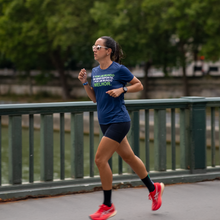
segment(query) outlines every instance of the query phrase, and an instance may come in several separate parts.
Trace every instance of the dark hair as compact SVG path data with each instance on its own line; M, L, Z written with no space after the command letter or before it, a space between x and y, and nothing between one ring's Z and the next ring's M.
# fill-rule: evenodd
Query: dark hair
M112 61L114 61L121 64L121 60L123 57L123 52L119 44L112 38L108 36L104 36L100 37L100 38L105 40L104 45L105 43L105 46L112 49L112 52L110 57Z

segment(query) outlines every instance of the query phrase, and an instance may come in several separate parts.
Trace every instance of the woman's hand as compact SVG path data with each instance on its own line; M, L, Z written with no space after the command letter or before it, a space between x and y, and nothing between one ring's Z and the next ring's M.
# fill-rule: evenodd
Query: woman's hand
M87 82L87 74L85 69L83 69L85 68L81 69L80 73L79 71L78 79L83 83Z
M115 98L118 97L124 92L122 86L121 88L115 89L110 90L106 92L106 93Z
M129 82L131 85L127 87L127 92L137 92L143 90L143 86L139 79L138 79L135 77ZM123 87L120 88L111 90L110 90L106 92L106 93L115 98L119 96L123 93L124 93Z

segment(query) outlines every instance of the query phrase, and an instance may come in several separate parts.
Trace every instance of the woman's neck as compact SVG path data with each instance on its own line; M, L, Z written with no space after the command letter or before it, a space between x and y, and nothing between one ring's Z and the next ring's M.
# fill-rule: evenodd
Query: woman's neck
M108 68L113 62L114 61L111 60L107 61L106 63L106 61L98 63L100 64L100 68L103 69L103 70Z

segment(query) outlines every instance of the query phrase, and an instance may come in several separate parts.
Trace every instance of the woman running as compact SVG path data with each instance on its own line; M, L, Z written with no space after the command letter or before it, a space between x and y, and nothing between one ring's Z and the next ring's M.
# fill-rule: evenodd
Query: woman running
M164 183L153 183L150 178L143 162L133 153L126 136L130 128L130 118L124 102L124 94L127 92L137 92L143 90L143 85L125 66L120 64L123 53L118 43L110 37L106 36L102 36L96 40L95 44L92 47L94 54L94 58L99 64L98 66L92 69L91 80L91 86L88 84L86 70L82 69L77 77L82 83L90 99L95 103L97 103L97 110L99 123L103 134L103 136L99 144L95 157L95 162L98 168L102 185L104 195L104 199L103 203L95 213L90 215L91 220L105 220L115 215L116 211L115 207L111 200L112 190L112 172L110 167L108 161L112 156L114 152L117 152L126 163L128 163L133 170L145 184L149 191L149 197L152 201L152 210L157 210L161 207L162 201L161 197L164 189ZM130 82L130 87L125 85Z

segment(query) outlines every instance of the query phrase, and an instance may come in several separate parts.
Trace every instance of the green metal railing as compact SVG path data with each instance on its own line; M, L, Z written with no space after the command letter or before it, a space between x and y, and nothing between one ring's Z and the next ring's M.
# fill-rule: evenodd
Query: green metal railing
M85 190L92 190L95 186L100 186L100 179L94 175L94 113L96 110L96 104L89 102L69 102L67 103L20 104L14 104L0 105L0 167L1 165L1 137L1 120L4 115L9 116L9 171L9 185L2 184L2 174L0 168L0 199L5 200L15 198L22 198L30 196L55 195L55 194L68 193ZM219 115L218 121L220 126L220 98L184 97L177 99L139 100L127 100L126 105L131 117L131 127L128 137L130 143L136 155L139 156L140 152L139 148L140 134L140 111L144 112L144 129L146 168L150 170L149 157L150 145L150 111L154 111L153 118L154 148L154 171L150 172L153 179L162 181L168 183L198 181L206 179L220 178L220 168L215 159L220 155L215 155L216 149L216 131L215 124L216 120L215 115ZM22 115L29 115L29 183L22 183ZM60 180L54 180L53 175L54 170L53 151L53 114L59 113L60 127ZM41 157L40 182L34 180L34 138L34 118L36 114L40 114L41 119L40 124ZM89 117L90 163L90 174L86 178L84 175L83 142L83 112L89 112ZM72 179L65 179L65 113L71 113L70 123L71 141L71 175ZM142 184L134 173L123 173L123 165L122 160L119 156L118 161L118 174L113 176L114 184L128 183L133 185ZM166 148L167 142L166 135L167 137L166 114L169 110L171 117L170 133L171 133L171 163L172 170L167 170L167 153ZM211 143L212 167L207 167L206 158L206 152L207 144L206 137L207 131L206 127L207 113L210 118L211 130ZM180 169L176 169L176 137L177 129L179 129L180 145ZM177 113L179 116L179 127L177 126L176 119ZM112 160L110 159L110 166L112 166ZM220 138L220 128L218 134Z

